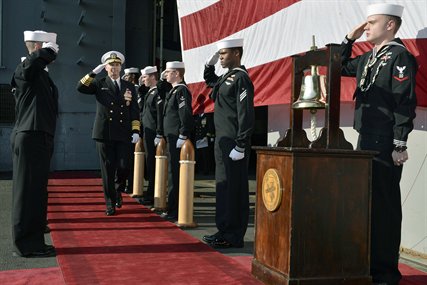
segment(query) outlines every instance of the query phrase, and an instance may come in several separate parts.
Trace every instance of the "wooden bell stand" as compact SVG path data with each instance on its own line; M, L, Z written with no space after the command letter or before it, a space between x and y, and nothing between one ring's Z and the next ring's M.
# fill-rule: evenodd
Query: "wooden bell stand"
M276 147L254 147L257 151L257 183L254 257L252 263L252 275L267 284L312 285L335 284L358 285L372 284L369 274L370 232L370 204L372 152L354 151L352 145L345 140L343 133L339 126L341 65L340 45L330 44L325 49L309 51L303 55L293 57L292 94L290 113L290 128ZM321 129L318 137L314 142L309 141L302 127L303 109L293 109L292 104L298 99L305 70L312 65L327 67L327 100L325 108L325 127Z

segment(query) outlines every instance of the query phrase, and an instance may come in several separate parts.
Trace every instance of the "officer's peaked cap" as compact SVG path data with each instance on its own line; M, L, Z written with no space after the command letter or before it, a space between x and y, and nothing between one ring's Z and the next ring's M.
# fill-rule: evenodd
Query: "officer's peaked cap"
M116 62L122 64L125 62L125 58L123 54L117 51L110 51L106 53L101 57L101 63L105 63L108 64Z

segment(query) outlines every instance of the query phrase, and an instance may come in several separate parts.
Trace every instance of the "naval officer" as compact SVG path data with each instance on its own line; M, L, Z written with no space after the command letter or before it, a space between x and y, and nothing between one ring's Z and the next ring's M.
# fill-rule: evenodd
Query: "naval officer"
M80 93L95 95L97 107L93 129L92 138L95 140L100 160L100 164L106 208L105 214L108 216L115 215L116 208L121 208L122 204L121 192L124 191L125 184L130 170L130 156L133 145L139 140L140 125L136 91L132 83L120 79L120 75L121 67L125 60L123 54L117 51L110 51L101 56L101 64L86 75L78 82L77 89ZM107 72L107 76L99 78L94 77L105 69Z

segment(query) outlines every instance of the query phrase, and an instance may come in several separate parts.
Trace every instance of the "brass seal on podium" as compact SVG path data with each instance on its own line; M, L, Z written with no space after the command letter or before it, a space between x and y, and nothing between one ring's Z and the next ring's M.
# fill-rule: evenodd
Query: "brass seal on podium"
M270 168L265 172L262 183L262 196L264 204L268 211L275 211L279 206L281 202L282 194L282 187L279 175L277 169Z

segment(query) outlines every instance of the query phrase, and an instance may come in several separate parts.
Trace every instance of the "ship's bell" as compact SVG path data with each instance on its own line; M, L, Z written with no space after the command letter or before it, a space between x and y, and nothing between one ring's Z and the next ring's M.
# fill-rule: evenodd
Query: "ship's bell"
M321 94L320 77L317 70L317 66L313 65L311 67L311 75L305 75L304 80L298 100L292 104L292 108L297 109L321 109L325 108L325 103L321 101Z

